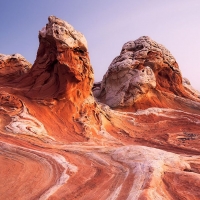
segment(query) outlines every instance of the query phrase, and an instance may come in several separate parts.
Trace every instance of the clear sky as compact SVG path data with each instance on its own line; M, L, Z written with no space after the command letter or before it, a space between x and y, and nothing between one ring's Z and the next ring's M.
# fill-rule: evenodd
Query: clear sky
M120 52L123 44L128 41L137 39L139 37L145 35L149 36L154 40L162 44L169 49L176 59L182 72L183 76L188 78L194 87L200 91L200 0L0 0L0 53L7 54L20 53L29 61L33 63L35 59L38 46L38 31L47 23L48 15L54 15L68 22L78 30L84 34L88 42L90 57L95 74L95 81L100 81L106 72L108 67L111 62Z

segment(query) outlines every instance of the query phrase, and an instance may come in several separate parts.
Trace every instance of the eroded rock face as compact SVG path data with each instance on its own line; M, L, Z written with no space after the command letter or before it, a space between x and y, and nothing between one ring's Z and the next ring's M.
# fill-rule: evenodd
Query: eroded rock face
M90 95L91 88L93 83L93 72L91 67L89 58L87 50L87 43L85 37L79 32L74 29L71 25L64 21L55 17L50 15L48 24L39 32L39 37L40 45L37 53L37 57L35 62L30 72L25 76L21 79L18 80L20 88L21 87L27 88L26 96L36 99L43 99L58 98L56 99L66 98L73 102L77 99L82 100L82 101Z
M0 54L0 81L3 84L17 78L26 73L29 71L32 65L21 55L19 54L8 55Z
M26 135L36 135L40 137L51 137L47 136L48 130L44 127L49 126L50 135L56 136L70 140L76 140L71 132L76 132L78 140L81 138L87 140L92 134L100 129L99 120L99 110L92 94L91 90L94 77L92 68L90 63L87 46L87 42L84 36L73 28L70 24L54 16L50 16L46 25L39 33L39 46L35 62L30 70L27 69L27 63L21 55L17 54L10 56L1 55L1 69L0 73L7 87L3 88L0 94L2 105L2 118L5 122L3 125L8 132L19 133ZM15 98L15 103L19 102L22 108L18 109L13 102ZM63 124L69 124L68 128L61 128ZM11 81L7 80L7 76L12 77ZM69 134L71 139L68 138Z
M141 100L143 98L148 98L148 94L154 93L157 91L165 92L174 94L178 96L193 98L185 90L182 83L182 76L177 63L175 59L169 51L162 45L157 43L148 37L144 36L136 40L125 43L122 48L120 55L113 60L109 67L107 72L104 76L100 87L94 87L93 91L95 96L103 102L114 108L122 106L130 106Z

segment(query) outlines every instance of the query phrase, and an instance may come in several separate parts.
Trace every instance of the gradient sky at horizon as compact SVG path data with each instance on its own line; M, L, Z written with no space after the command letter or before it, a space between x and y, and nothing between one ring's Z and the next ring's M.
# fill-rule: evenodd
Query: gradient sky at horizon
M111 0L103 0L99 1L91 0L36 0L22 0L18 1L4 0L0 0L0 53L6 54L21 53L29 62L33 63L36 56L38 45L38 31L47 23L49 15L54 15L70 23L77 30L84 34L88 42L90 57L92 65L94 69L95 77L95 81L100 81L107 70L112 60L120 53L122 46L125 42L139 38L140 36L147 35L157 42L162 44L169 49L176 59L182 72L183 76L188 78L194 87L200 91L200 33L200 0L162 0L164 1L156 0L125 0L121 1Z

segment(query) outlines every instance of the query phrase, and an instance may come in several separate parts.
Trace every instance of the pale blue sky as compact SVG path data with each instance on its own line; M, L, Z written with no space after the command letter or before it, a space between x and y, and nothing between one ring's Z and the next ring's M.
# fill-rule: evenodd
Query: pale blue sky
M120 53L122 45L129 40L134 40L143 35L147 35L156 41L162 44L170 50L176 59L182 72L183 76L188 78L196 89L200 90L200 0L107 0L17 0L0 0L0 53L8 54L19 53L23 55L27 60L33 63L35 59L38 46L38 32L47 22L48 15L54 15L69 22L76 29L84 34L88 42L90 57L95 74L95 80L100 81L105 73L112 60Z

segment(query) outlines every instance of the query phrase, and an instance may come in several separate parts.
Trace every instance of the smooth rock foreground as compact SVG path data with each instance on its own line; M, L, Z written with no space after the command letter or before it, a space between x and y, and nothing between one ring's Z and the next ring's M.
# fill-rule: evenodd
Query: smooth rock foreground
M39 33L39 39L40 43L35 63L31 66L26 60L17 54L10 56L0 55L0 80L1 84L0 95L0 191L1 199L11 200L48 199L100 199L104 200L145 199L200 199L200 113L199 92L192 88L188 80L182 77L179 67L175 59L166 48L147 37L142 37L135 41L128 42L123 46L120 56L114 59L102 81L93 85L93 71L89 59L86 38L67 23L51 15L48 23Z

